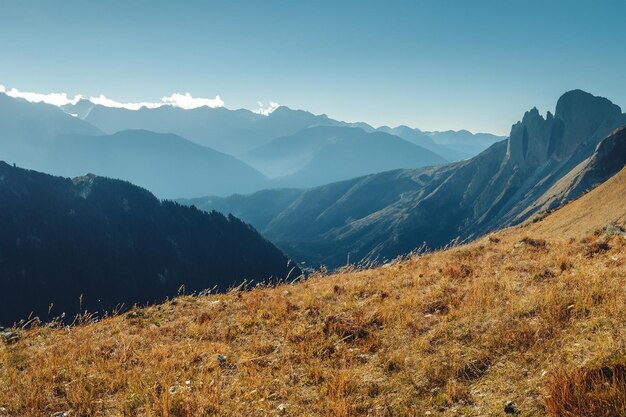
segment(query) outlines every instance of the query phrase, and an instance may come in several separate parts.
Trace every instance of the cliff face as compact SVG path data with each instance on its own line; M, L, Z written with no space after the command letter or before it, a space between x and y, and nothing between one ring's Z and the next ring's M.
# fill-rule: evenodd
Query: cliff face
M597 97L580 90L575 90L564 94L557 102L555 115L548 111L546 118L542 117L536 108L526 112L521 122L516 123L512 128L509 141L508 156L511 162L524 171L534 171L550 160L561 161L569 157L586 142L597 140L599 136L605 135L615 126L616 122L622 115L620 107L601 97Z
M562 158L572 154L585 141L601 139L598 136L605 136L614 128L616 120L622 116L621 108L603 97L596 97L580 90L576 90L564 94L557 103L555 117L563 121L564 127L562 137L555 145L554 153L556 157Z

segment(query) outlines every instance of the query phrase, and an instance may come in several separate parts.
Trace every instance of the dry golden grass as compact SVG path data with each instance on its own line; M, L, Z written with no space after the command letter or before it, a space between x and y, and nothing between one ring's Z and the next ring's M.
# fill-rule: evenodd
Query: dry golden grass
M539 416L548 413L548 388L580 367L595 367L622 362L626 351L626 240L620 236L610 237L604 250L595 250L595 237L571 242L531 239L519 228L517 237L510 231L447 251L424 255L371 270L342 272L328 277L318 276L297 284L199 297L183 296L170 302L70 328L38 327L22 331L19 342L0 347L0 416L47 416L60 411L71 411L71 416L342 416L503 415L503 403L511 400L523 416Z
M547 385L548 395L546 401L547 409L551 415L568 417L581 416L623 417L626 413L626 366L619 364L612 366L604 366L600 368L582 368L571 371L560 369L554 372Z
M471 244L363 271L346 270L331 276L315 276L301 283L198 297L180 297L169 302L74 327L53 328L42 326L19 331L20 341L0 346L0 416L45 416L69 410L69 416L395 416L454 415L503 416L505 402L512 401L509 411L525 416L623 416L626 398L626 239L622 235L581 237L580 230L591 231L624 218L622 200L626 171L579 200L539 222L503 231ZM605 211L586 215L587 210L597 210L594 192Z

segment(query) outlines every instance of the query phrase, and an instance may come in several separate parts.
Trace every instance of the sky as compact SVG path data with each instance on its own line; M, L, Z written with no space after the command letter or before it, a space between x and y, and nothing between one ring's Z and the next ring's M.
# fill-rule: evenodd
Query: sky
M623 20L626 15L626 0L517 0L307 1L182 1L138 0L132 1L0 0L0 85L22 91L101 97L119 102L155 103L181 96L203 98L230 108L266 109L276 103L347 121L364 121L375 126L404 124L424 130L465 129L506 135L523 112L535 106L541 111L553 110L559 95L576 87L607 98L626 108L626 52Z

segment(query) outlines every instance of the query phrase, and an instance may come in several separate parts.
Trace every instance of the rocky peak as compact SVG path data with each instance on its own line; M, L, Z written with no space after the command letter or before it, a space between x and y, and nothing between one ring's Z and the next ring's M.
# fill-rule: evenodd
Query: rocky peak
M594 96L579 89L565 93L558 101L555 114L548 112L545 119L540 114L536 107L525 113L523 119L512 127L509 145L509 159L524 170L534 170L551 159L556 160L561 160L568 157L582 144L593 139L598 140L607 133L602 130L611 127L617 118L621 116L621 109L605 98Z
M545 119L540 114L536 107L525 113L521 121L513 126L510 134L509 151L510 159L517 165L523 168L532 170L543 164L549 159L554 147L555 141L559 139L562 131L562 122L549 113Z
M558 157L563 157L570 154L580 145L592 137L597 131L603 127L608 127L615 119L621 115L621 108L604 97L598 97L580 90L574 90L563 94L557 103L555 117L561 119L564 123L563 140L555 151ZM603 132L602 136L607 133Z

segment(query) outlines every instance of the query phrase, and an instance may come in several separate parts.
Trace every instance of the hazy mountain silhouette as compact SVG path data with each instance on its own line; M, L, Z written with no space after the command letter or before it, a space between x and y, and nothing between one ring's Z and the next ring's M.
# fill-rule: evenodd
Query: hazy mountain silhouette
M358 127L367 132L372 132L376 129L366 123L360 122L351 123L334 120L324 115L317 115L301 110L295 110L282 106L266 116L243 109L236 110L202 107L190 110L169 106L163 106L154 109L144 108L133 110L96 105L87 100L82 100L75 104L62 107L67 113L74 114L109 134L131 129L140 129L163 133L173 133L205 146L237 156L260 147L277 138L291 135L303 129L320 126L339 126ZM474 156L495 142L505 138L487 134L472 134L468 131L426 132L404 126L393 128L383 126L377 130L395 135L429 150L450 161L465 159Z
M413 250L425 242L432 248L443 246L456 238L466 239L509 225L521 222L540 209L554 207L581 194L584 190L606 179L604 174L589 178L583 187L575 187L576 174L593 160L594 153L606 147L597 145L614 129L626 124L626 116L608 100L577 90L564 94L557 103L555 115L549 113L544 119L535 108L526 113L521 121L512 127L510 138L495 144L474 158L444 166L386 172L303 191L285 190L268 191L245 197L199 199L192 201L197 205L235 214L252 223L270 239L297 260L338 266L346 262L348 252L352 261L364 258L390 258ZM271 201L272 214L264 209L262 217L256 213L264 201Z
M378 132L364 123L348 124L306 112L280 107L267 117L244 110L233 111L222 108L213 109L206 107L190 110L167 106L154 109L144 108L136 111L99 106L85 100L63 107L66 113L51 105L32 103L2 95L1 108L5 123L0 128L4 133L0 147L4 158L19 165L57 175L74 176L87 172L127 180L149 189L160 197L177 198L252 192L262 189L292 186L309 187L391 169L410 168L442 163L443 159L429 150L413 145L397 137ZM144 129L122 130L106 137L99 129L79 118L97 121L108 131L115 131L122 126L147 127L162 131L175 130L194 136L202 143L214 142L214 138L235 147L245 147L268 142L245 155L258 167L280 179L270 182L260 173L240 160L196 143L175 134L160 134ZM285 132L296 132L276 139L272 138Z
M94 134L102 134L102 131L83 121L67 114L57 107L41 103L31 103L24 100L10 97L0 92L0 157L12 163L33 168L39 163L44 150L49 146L52 139L61 134L76 133L89 135Z
M81 294L83 309L102 312L122 303L128 305L158 300L177 294L182 284L188 292L216 287L223 290L246 279L264 280L298 275L301 271L291 265L283 254L248 225L231 216L227 217L215 212L208 213L172 202L161 202L147 191L126 182L88 175L72 180L13 167L0 161L0 229L0 322L5 325L28 316L32 312L42 318L48 317L49 306L53 316L66 312L69 316L79 311Z
M142 130L129 130L106 136L70 135L59 136L53 140L37 169L54 174L73 177L85 172L92 172L99 175L126 180L146 188L162 198L191 197L209 193L219 195L255 191L268 184L264 176L249 166L233 157L196 144L173 134L159 134Z
M466 130L451 131L444 131L424 132L432 141L441 146L451 149L465 157L462 159L468 159L482 152L495 143L507 138L503 136L499 136L488 133L472 133Z
M426 132L405 126L400 126L393 128L386 126L382 126L378 130L395 135L432 151L440 155L450 161L457 161L470 158L478 154L497 142L507 138L484 133L473 134L467 130L456 131L434 132Z
M357 127L321 126L302 130L292 135L274 139L267 144L242 155L241 159L271 177L279 177L274 182L283 186L308 187L325 184L368 174L401 168L414 168L430 165L442 164L446 161L437 154L395 136L380 132L368 133Z
M309 127L321 125L333 125L339 123L323 115L314 115L308 112L280 107L267 116L258 114L245 109L231 110L222 107L218 108L201 107L189 110L171 106L163 106L153 109L143 108L136 110L106 107L88 102L78 102L76 106L64 106L67 113L78 113L88 122L109 134L124 130L135 129L149 130L160 133L171 133L179 135L199 144L233 155L237 155L262 145L277 137L288 135ZM89 111L79 111L83 106L91 107Z
M265 176L236 158L197 144L172 134L159 134L143 130L123 131L107 137L97 128L51 105L40 103L32 103L0 94L0 156L11 163L57 175L74 176L89 172L130 181L149 189L160 197L177 198L210 194L223 195L252 192L269 186ZM73 108L78 111L89 112L91 103L81 100Z

